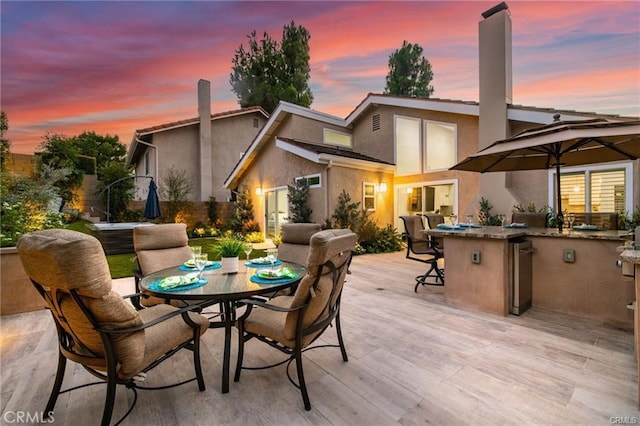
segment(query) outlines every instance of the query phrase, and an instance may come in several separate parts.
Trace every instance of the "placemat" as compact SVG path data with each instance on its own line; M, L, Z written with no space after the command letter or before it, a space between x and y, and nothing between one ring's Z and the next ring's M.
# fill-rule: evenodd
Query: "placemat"
M163 288L159 285L162 279L155 281L148 286L149 290L159 292L168 292L181 291L193 289L198 288L207 284L208 280L202 276L198 281L192 284L177 286L172 288L166 289Z
M199 270L198 269L194 267L190 267L186 266L183 264L178 267L179 270L184 271L192 272L196 272ZM211 265L205 266L204 271L217 269L221 267L221 263L220 262L216 262Z

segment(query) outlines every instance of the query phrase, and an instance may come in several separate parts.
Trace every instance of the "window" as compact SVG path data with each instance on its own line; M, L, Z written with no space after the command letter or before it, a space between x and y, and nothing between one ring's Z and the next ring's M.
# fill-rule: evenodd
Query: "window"
M325 144L336 145L343 146L351 148L352 146L352 136L349 134L329 129L324 129L323 134Z
M560 181L563 211L576 213L581 212L616 212L625 214L632 211L632 164L619 165L603 165L578 168L567 168L561 171ZM549 171L549 177L550 205L556 206L555 193L555 171Z
M306 180L307 184L308 184L309 188L320 188L321 186L321 179L320 174L313 174L315 175L311 175L299 177L295 178L296 183L297 182L301 180Z
M145 176L149 176L151 174L150 169L150 155L149 150L147 150L144 155L144 174Z
M437 122L425 121L424 123L425 145L424 172L447 169L455 165L456 131L456 125Z
M395 117L395 123L396 157L396 175L404 175L417 174L421 173L420 124L420 120L411 118L401 117Z
M446 170L455 164L456 158L457 128L455 124L446 123L396 116L395 121L396 175L406 175L426 173L438 170Z
M375 198L375 184L371 183L363 182L363 199L362 203L366 211L374 211L376 207Z

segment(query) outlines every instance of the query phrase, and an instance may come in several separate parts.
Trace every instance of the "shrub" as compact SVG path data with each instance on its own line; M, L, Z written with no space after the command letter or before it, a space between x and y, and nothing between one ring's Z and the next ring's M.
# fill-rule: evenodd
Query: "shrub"
M252 232L245 235L245 241L248 243L260 243L265 241L265 239L262 233L260 232Z

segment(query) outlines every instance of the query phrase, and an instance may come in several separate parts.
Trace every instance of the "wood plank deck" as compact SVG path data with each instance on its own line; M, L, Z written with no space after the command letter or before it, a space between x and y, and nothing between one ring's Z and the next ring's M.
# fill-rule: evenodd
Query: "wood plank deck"
M608 424L626 416L629 422L638 421L636 368L633 351L633 333L587 319L533 309L520 316L499 317L455 308L445 305L441 287L422 287L414 294L414 276L423 272L424 264L404 259L404 253L355 256L343 295L342 322L349 363L343 363L337 348L314 349L305 353L305 371L313 410L305 412L298 390L287 381L284 366L262 371L244 371L239 383L232 383L229 394L220 394L223 331L211 330L203 336L202 358L207 390L199 393L194 383L167 390L139 391L138 404L123 424L130 425L354 425L435 424L476 425L515 424L524 425ZM1 424L7 424L14 412L36 413L44 410L54 377L57 353L55 331L47 310L2 317L0 326ZM55 425L97 424L101 417L105 387L100 385L61 395L55 410ZM147 386L163 385L192 375L191 355L184 352L148 374ZM246 344L246 360L255 364L278 359L281 354L255 342ZM63 388L92 381L92 377L78 366L69 365ZM120 387L113 421L124 413L133 395ZM117 289L125 294L131 292L132 280L118 280ZM322 340L333 343L334 330L330 328ZM235 366L235 334L231 366Z

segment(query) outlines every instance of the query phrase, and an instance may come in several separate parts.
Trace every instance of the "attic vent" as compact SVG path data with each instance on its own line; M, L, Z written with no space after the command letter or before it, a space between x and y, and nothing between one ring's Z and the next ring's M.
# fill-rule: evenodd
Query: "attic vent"
M253 126L254 128L258 128L259 126L259 122L258 118L255 118L254 116L253 121Z
M376 131L380 129L380 116L379 114L375 114L372 118L372 131Z

